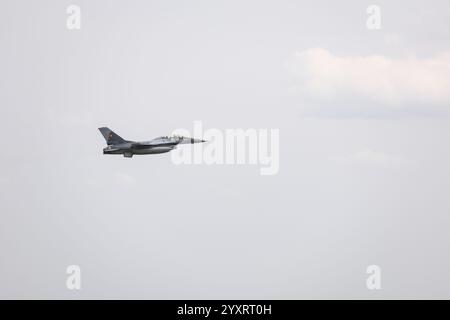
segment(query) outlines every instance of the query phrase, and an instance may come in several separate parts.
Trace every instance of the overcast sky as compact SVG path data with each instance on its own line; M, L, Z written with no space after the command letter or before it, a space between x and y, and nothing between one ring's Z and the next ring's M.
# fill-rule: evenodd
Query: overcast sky
M0 157L0 298L85 298L192 299L241 298L256 299L351 298L450 298L450 166L450 42L450 5L449 1L299 1L196 1L41 1L3 0L0 12L0 129L2 150ZM169 154L128 157L101 154L105 143L97 128L106 125L127 140L148 140L180 128L192 129L195 120L202 121L204 128L280 129L280 169L277 175L263 176L256 165L174 165ZM67 265L80 265L82 272L82 290L73 291L66 289ZM382 290L366 289L366 267L375 264L382 269ZM81 30L68 30L66 8L73 3L81 8ZM366 8L373 3L381 8L381 30L368 30Z

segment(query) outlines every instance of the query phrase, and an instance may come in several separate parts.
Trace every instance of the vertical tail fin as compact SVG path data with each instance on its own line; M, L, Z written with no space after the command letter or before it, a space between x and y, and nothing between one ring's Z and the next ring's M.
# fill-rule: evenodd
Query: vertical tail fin
M102 127L98 129L101 132L107 143L107 145L111 145L118 144L126 142L126 140L125 140L108 128L106 127Z

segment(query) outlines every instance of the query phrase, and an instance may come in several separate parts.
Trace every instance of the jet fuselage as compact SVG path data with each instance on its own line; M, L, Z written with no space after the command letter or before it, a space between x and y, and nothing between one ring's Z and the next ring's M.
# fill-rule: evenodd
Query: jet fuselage
M156 154L165 153L175 149L178 144L191 144L204 142L204 140L184 137L180 136L167 136L159 137L149 141L138 142L125 140L106 127L99 128L106 141L108 146L103 149L103 154L121 154L127 157L131 157L135 155Z

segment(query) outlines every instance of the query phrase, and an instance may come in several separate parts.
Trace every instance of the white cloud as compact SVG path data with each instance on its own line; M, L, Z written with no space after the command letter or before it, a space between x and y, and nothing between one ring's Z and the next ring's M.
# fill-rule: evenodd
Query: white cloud
M410 167L414 162L410 160L400 156L372 150L370 149L365 149L351 154L347 155L332 156L330 159L335 162L340 164L347 165L353 165L373 167L389 168Z
M395 59L380 55L358 56L337 56L322 48L314 48L297 53L289 63L289 69L295 76L297 82L294 90L309 100L317 102L358 102L358 107L364 107L364 103L371 104L375 103L392 108L403 109L410 107L439 107L450 103L450 52L440 53L431 58L421 59L414 56L410 56L400 59Z

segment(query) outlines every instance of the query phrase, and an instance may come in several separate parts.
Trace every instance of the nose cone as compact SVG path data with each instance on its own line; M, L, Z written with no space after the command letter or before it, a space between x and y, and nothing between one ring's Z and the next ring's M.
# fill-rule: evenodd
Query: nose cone
M191 144L198 143L202 143L207 141L200 139L190 138L190 142Z
M205 140L199 139L187 137L181 137L179 141L179 144L190 144L199 143L208 142Z

